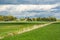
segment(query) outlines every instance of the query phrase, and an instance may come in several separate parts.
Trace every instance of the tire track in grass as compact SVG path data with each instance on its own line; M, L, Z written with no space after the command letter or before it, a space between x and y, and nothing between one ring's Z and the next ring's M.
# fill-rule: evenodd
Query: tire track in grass
M31 27L25 28L24 28L21 30L13 32L11 32L4 36L0 36L0 39L2 39L6 37L13 36L17 34L21 34L32 30L37 29L41 27L44 27L53 23L54 23L56 22L52 22L48 23L40 25L35 25L30 28Z

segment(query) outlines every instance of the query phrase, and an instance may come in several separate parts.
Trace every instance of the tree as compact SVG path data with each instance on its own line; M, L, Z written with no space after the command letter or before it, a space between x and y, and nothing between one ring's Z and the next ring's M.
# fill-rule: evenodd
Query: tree
M2 18L4 17L0 15L0 21L1 21L5 20Z
M32 21L32 19L28 17L27 19L26 17L26 21Z

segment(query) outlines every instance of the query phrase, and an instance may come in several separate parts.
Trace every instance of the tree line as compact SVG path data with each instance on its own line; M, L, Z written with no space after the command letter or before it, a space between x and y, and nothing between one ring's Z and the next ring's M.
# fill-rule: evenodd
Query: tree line
M54 17L46 17L40 18L42 17L32 18L27 17L25 18L21 18L18 20L19 19L13 16L1 16L0 14L0 21L54 21L58 20Z
M28 21L55 21L58 20L54 17L42 17L44 18L39 17L35 18L31 18L27 17L27 18L20 19L21 21L25 21L23 20Z
M1 16L0 14L0 21L13 21L17 19L16 17L10 16Z

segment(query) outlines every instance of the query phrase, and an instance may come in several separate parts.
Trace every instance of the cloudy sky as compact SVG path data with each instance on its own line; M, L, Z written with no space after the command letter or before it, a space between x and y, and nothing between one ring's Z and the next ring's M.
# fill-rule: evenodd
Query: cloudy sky
M56 18L60 18L60 0L0 0L0 15L12 15L18 17L42 17L55 16Z

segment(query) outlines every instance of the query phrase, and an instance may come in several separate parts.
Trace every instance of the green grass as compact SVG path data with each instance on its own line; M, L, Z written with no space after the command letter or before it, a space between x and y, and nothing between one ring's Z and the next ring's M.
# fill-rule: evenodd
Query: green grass
M48 22L42 23L44 22L41 23L37 22L33 23L35 22L26 22L28 23L24 22L0 22L0 36L4 36L11 32L15 32L16 31L24 29L22 28L32 27L34 25L38 25L47 23Z
M1 21L0 23L22 23L20 24L27 23L46 23L50 21Z
M7 37L1 40L60 40L60 21L59 23L55 23L42 28L41 28L28 32L18 35L12 36Z

